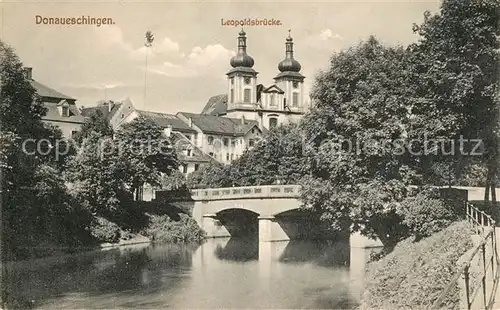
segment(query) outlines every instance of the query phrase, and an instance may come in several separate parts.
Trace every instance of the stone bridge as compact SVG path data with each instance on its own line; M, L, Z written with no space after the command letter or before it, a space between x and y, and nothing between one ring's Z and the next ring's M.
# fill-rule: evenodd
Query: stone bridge
M257 186L222 188L192 190L186 198L168 196L168 192L156 192L156 200L168 202L187 213L191 214L198 223L206 232L208 237L227 237L258 236L258 240L263 242L270 241L280 241L323 237L327 239L336 239L341 236L325 236L324 232L320 231L319 222L311 213L301 209L301 203L298 199L300 195L300 185L267 185L265 186ZM380 246L380 242L367 239L358 234L354 234L350 236L351 246L361 247ZM346 236L349 238L349 231Z
M324 237L329 240L336 236L327 236L320 230L319 221L310 213L301 209L301 204L298 199L300 195L300 185L268 185L258 186L204 189L191 190L181 197L170 196L168 191L157 191L155 200L162 209L167 205L172 205L186 213L191 214L196 221L206 232L208 237L225 237L258 236L258 241L278 241ZM472 187L456 187L451 190L458 192L462 200L482 200L484 195L484 188ZM350 245L356 247L369 247L382 245L379 241L370 240L356 233L350 235ZM500 197L500 189L497 189L497 197Z

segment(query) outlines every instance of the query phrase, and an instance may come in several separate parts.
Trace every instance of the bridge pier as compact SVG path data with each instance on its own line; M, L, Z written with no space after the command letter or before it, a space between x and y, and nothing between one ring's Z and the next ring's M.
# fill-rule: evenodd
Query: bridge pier
M259 242L280 241L287 241L292 238L286 233L277 220L274 216L265 215L258 217L259 237Z
M211 238L222 237L231 237L230 233L224 225L222 225L218 219L216 214L204 214L202 217L202 221L201 226L203 230L207 233L207 237L213 237Z

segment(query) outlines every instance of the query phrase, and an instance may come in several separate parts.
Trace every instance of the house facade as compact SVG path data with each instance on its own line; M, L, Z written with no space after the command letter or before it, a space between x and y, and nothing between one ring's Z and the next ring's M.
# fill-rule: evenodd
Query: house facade
M127 98L122 103L116 103L112 109L113 112L109 114L108 119L113 129L115 130L139 117L147 118L151 120L163 129L164 135L171 140L178 157L181 163L179 170L186 175L201 168L202 166L207 164L214 159L204 152L197 146L196 142L198 138L198 131L190 126L185 122L175 115L163 113L140 110L136 109L131 99Z
M70 139L80 130L82 125L85 121L85 116L81 115L80 111L76 105L76 99L63 94L33 79L32 72L32 68L24 67L24 73L25 77L33 87L41 98L43 105L47 110L46 115L42 117L42 121L57 127L61 130L64 137Z

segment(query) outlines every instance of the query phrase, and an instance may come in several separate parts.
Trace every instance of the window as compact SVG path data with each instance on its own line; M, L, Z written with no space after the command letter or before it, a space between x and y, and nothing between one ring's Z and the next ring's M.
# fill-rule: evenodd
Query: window
M292 106L296 107L298 105L299 97L299 93L295 92L293 94L292 102Z
M200 170L199 169L199 164L195 164L194 169L196 171Z
M270 96L270 106L275 106L277 105L276 100L276 96L273 92Z
M207 140L208 138L208 143L209 145L213 145L214 141L214 137L212 136L208 136Z
M249 85L251 81L250 77L245 77L244 79L244 83L247 85Z
M294 81L293 84L293 88L298 88L299 84L297 81Z
M235 154L231 153L231 157L230 157L232 161L234 159L234 155Z
M228 153L226 153L226 161L229 161L230 159L230 154Z
M231 89L230 92L230 102L233 103L234 101L234 89Z
M69 107L67 106L63 106L62 109L62 116L67 116L65 117L69 116Z
M186 151L186 155L189 157L193 156L192 155L192 150L191 149L187 149Z
M228 138L224 138L223 141L224 146L228 146L229 144L229 139Z
M255 128L252 128L251 132L254 133L255 133Z
M124 114L121 114L121 118L123 119L124 118Z
M231 85L234 85L234 78L231 78L230 81Z
M79 131L73 130L71 133L71 137L74 138L75 138L75 137L78 132Z
M185 164L182 165L183 172L182 170L183 173L187 173L188 169L187 165Z
M236 141L237 140L233 139L231 141L231 146L235 147L234 146L236 145Z
M253 147L255 143L254 139L249 139L249 147Z
M244 89L244 102L248 103L249 101L250 103L251 90L249 89Z
M273 117L271 118L269 118L269 128L273 128L277 126L278 120L277 118Z
M214 153L213 152L209 152L209 156L214 157Z

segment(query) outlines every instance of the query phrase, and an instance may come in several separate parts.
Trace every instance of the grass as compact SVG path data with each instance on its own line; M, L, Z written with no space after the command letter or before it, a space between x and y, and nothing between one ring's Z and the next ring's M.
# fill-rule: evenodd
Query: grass
M468 223L464 221L454 223L440 232L416 242L413 238L409 238L399 243L392 252L380 260L369 264L365 290L359 308L364 309L374 309L427 308L438 298L450 281L457 269L457 260L474 245L471 238L472 231ZM458 287L450 293L445 302L448 307L457 308L459 304L459 293Z

